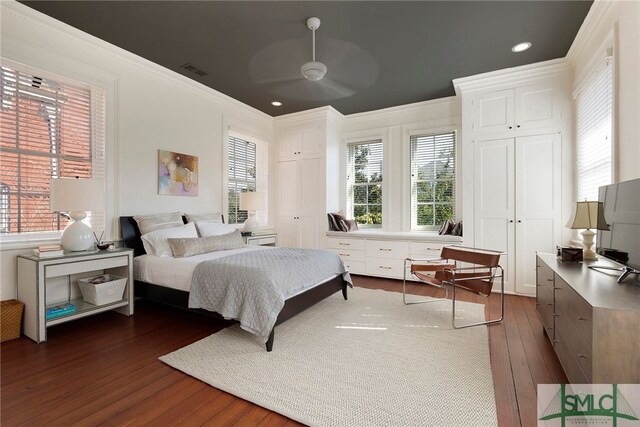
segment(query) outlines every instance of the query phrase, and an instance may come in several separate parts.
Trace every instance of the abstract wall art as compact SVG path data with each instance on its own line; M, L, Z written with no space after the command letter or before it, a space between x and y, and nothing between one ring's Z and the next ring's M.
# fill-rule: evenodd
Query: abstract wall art
M158 194L163 195L188 196L198 196L198 157L181 153L163 150L158 150Z

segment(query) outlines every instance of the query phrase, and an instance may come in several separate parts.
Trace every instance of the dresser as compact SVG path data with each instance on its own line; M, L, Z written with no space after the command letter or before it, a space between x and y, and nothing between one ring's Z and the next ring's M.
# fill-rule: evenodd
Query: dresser
M549 338L570 382L575 384L590 383L610 384L615 383L640 383L640 287L632 276L619 285L616 281L619 271L589 269L588 265L615 266L612 262L604 259L574 263L559 261L555 255L538 253L536 257L536 308L545 333Z

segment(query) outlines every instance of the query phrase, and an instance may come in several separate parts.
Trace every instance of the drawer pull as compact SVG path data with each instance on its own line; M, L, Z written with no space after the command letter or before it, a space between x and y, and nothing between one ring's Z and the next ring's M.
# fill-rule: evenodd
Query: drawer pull
M554 304L552 303L547 303L548 306L552 306Z
M583 316L581 316L577 319L580 320L587 320L589 319Z
M553 279L550 278L546 280L549 282L553 282Z
M561 342L558 340L553 340L554 345L555 344L559 344Z
M383 248L379 248L379 251L390 251L393 249Z
M343 256L347 257L351 255L349 254L345 254L341 253L338 255Z
M578 356L577 354L578 358L586 358L584 359L588 358L588 356L583 354L578 354Z
M392 267L384 266L379 266L379 268L384 269L388 269L388 270L392 269Z
M553 317L560 317L560 314L555 314L554 312Z
M340 242L339 245L349 246L351 244L349 243Z
M555 290L560 290L563 288L557 287L552 288Z

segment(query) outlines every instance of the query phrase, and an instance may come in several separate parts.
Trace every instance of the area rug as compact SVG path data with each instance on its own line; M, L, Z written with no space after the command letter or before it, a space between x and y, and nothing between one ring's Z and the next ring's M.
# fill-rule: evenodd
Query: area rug
M160 358L165 363L213 386L307 425L330 426L497 426L496 411L486 326L454 330L451 325L451 301L405 306L399 293L359 288L353 288L347 302L337 293L275 328L274 351L266 352L263 343L235 325ZM455 309L461 321L477 321L483 318L483 305L460 302Z

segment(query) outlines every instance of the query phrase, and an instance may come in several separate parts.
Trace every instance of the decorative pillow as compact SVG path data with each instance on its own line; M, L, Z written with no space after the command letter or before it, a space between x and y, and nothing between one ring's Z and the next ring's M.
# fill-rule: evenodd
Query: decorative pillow
M217 236L226 234L234 232L238 226L229 224L224 224L215 220L211 221L199 221L195 223L200 237Z
M231 233L222 235L196 238L169 238L168 242L174 257L188 257L200 254L223 250L237 249L245 246L240 229Z
M169 257L172 256L172 252L168 242L168 238L197 238L198 236L194 222L188 224L177 227L161 229L153 231L142 236L143 245L147 254L165 257Z
M358 230L358 226L356 220L355 222L355 218L350 220L341 220L340 223L341 231L347 232L350 231L356 231Z
M462 221L455 223L451 231L451 234L457 236L462 236Z
M454 222L450 220L445 220L439 230L438 234L441 235L446 235L451 234L451 230L452 230L454 226Z
M188 222L194 222L207 221L221 223L224 221L220 212L216 212L214 213L192 214L185 214Z
M328 213L329 229L331 231L342 231L341 227L340 226L340 221L345 220L347 219L343 211L341 210L335 213Z
M173 213L169 213L152 215L138 215L133 217L136 222L141 233L143 235L156 230L168 228L177 227L184 225L182 218L182 214L178 211Z

